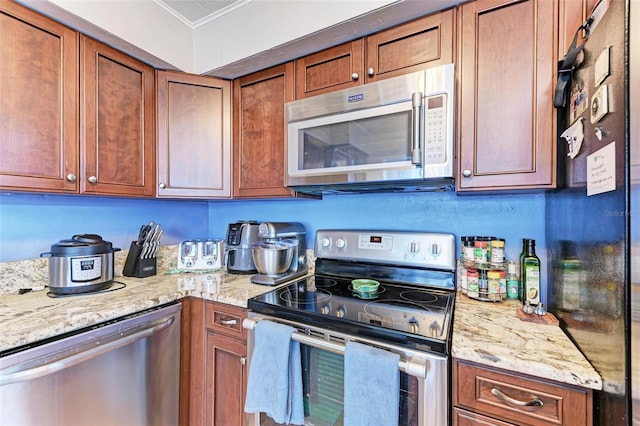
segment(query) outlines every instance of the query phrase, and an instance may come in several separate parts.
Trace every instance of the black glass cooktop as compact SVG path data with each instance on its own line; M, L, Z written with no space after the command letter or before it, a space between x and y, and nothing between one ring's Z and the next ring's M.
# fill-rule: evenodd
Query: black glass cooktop
M359 292L354 290L351 277L344 278L316 273L316 275L308 277L248 300L248 307L256 312L306 324L318 326L344 332L387 341L422 350L427 350L440 353L447 353L450 340L450 328L455 292L449 289L448 285L432 287L414 283L400 283L378 279L380 284L377 291ZM443 280L453 279L451 274L445 274Z

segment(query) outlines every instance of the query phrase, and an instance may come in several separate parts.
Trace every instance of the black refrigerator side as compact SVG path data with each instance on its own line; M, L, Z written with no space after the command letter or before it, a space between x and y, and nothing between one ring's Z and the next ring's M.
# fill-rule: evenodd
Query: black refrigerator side
M630 128L629 149L630 203L630 266L631 288L630 294L631 304L631 344L630 348L631 396L632 424L640 424L640 0L633 0L630 2L629 35L629 118Z
M550 311L557 316L563 329L602 377L603 387L594 397L594 425L630 425L629 334L630 315L629 246L630 213L629 209L628 136L627 102L628 14L629 0L602 0L596 8L595 19L571 80L566 108L558 110L558 162L565 180L564 187L546 195L546 236L548 252L548 302Z

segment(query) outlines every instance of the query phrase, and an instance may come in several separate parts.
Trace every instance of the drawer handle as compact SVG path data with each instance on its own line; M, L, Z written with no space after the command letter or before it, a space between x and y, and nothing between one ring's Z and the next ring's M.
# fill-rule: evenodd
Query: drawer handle
M533 399L528 401L521 401L508 396L495 387L491 389L491 393L498 398L503 401L517 406L521 406L525 407L530 406L543 407L543 401L538 398Z
M223 325L228 326L234 326L238 324L238 320L236 319L231 319L227 320L223 319L220 319L220 323Z

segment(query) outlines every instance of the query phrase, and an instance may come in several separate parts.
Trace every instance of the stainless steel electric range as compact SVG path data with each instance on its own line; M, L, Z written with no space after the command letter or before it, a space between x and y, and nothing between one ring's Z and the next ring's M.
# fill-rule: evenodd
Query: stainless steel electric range
M258 321L266 319L291 325L298 329L293 338L306 346L342 356L346 341L355 341L400 354L401 389L398 425L448 424L449 359L453 310L455 298L455 237L451 234L439 233L357 230L319 230L316 234L314 275L283 286L249 300L248 305L252 312L243 325L251 330ZM270 424L262 413L262 421L255 415L254 424ZM340 389L328 389L327 394L340 395ZM252 333L249 333L249 345L252 346ZM329 424L341 424L339 420Z

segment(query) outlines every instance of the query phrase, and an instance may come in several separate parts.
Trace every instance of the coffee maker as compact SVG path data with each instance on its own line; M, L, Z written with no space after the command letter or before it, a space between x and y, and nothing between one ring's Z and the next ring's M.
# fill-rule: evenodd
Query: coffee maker
M226 265L228 273L241 274L255 274L257 271L252 257L251 246L253 243L259 240L258 233L259 223L255 220L241 220L235 223L229 224L225 240L226 260Z
M300 222L264 222L259 225L258 232L259 241L252 244L252 255L258 274L251 277L252 283L267 285L276 285L307 273L308 269L306 242L306 230Z

